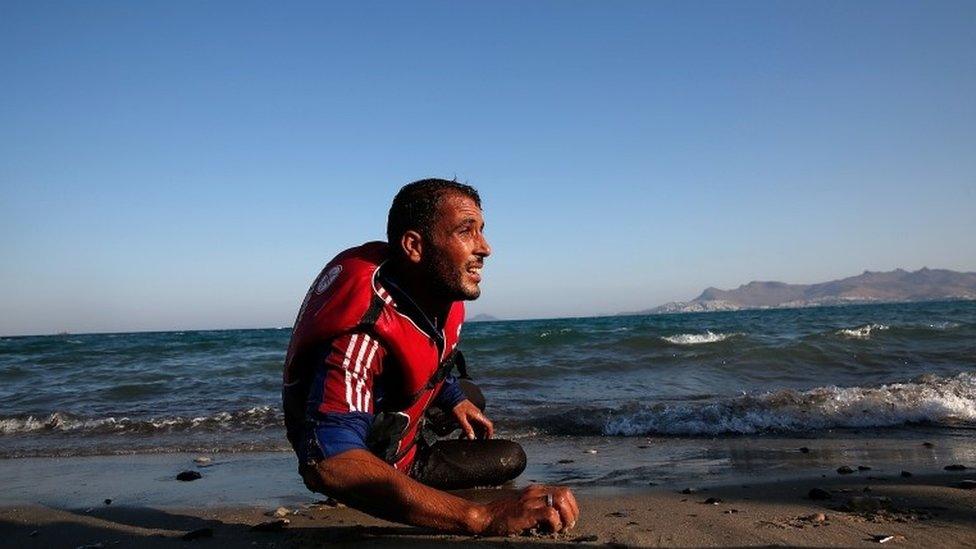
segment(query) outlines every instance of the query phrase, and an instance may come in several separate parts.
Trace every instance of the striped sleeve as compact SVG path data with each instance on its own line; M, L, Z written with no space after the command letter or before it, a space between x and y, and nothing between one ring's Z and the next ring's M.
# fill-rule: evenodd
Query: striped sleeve
M317 393L321 396L316 408L319 413L373 413L373 380L381 371L385 350L376 338L365 332L353 332L334 339L322 366L324 370L321 375L316 377L321 386L313 388L312 396Z

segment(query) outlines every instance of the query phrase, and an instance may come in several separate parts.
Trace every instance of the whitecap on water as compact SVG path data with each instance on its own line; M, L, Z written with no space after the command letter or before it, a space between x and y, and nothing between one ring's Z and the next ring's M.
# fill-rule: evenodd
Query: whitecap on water
M737 334L714 333L707 330L704 334L680 334L672 336L665 336L661 338L670 343L680 345L691 345L713 343L723 341Z
M837 330L836 334L844 337L864 339L868 339L873 331L889 330L889 325L879 324L869 324L853 328Z

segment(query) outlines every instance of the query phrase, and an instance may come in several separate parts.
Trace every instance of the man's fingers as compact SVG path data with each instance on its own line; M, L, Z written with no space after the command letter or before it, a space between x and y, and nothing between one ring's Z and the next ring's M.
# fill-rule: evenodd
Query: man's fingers
M486 429L486 434L485 438L489 439L493 437L494 430L492 421L487 418L483 413L479 412L472 418L478 422Z
M475 436L474 431L467 418L462 415L457 418L466 436L470 440L474 440Z
M557 496L554 499L554 507L559 513L561 522L565 525L567 529L574 527L578 516L578 511L573 506L569 499L569 498Z
M539 523L540 524L548 527L549 531L554 532L558 532L562 530L563 523L561 519L560 514L555 508L547 506L543 508L543 515Z
M556 497L557 501L559 501L561 511L563 505L568 508L571 514L571 520L566 521L564 517L564 522L567 522L568 527L572 528L578 519L580 513L578 504L574 496L570 490L566 488L559 488Z

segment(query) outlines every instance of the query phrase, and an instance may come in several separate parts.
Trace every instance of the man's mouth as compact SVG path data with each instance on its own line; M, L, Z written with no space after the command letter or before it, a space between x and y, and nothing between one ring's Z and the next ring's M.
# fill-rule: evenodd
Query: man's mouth
M470 266L466 271L475 281L476 283L481 281L481 276L483 265L478 265L474 266Z

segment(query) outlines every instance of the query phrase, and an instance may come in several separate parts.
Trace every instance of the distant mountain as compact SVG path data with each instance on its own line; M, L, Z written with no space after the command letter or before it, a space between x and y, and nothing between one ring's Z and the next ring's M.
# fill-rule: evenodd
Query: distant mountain
M472 318L466 319L466 322L480 322L497 321L501 319L487 314L482 313L476 315Z
M643 314L742 310L747 309L808 307L830 305L864 303L927 301L956 299L965 300L976 300L976 273L924 268L913 272L898 269L888 272L876 272L866 271L860 275L822 283L806 285L777 282L754 281L732 290L723 290L711 287L703 291L699 296L688 302L673 302L649 309L626 314Z

